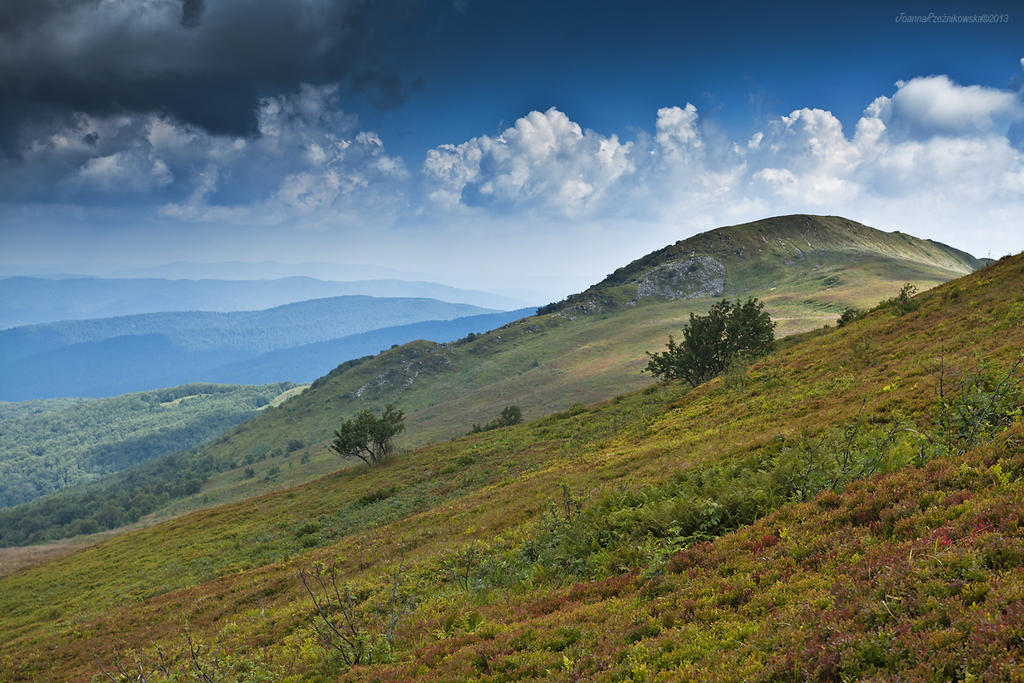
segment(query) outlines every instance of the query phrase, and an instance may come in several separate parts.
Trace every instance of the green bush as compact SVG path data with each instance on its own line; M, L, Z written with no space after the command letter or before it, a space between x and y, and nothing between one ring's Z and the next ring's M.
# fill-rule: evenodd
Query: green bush
M898 294L894 297L884 301L882 305L892 309L895 314L901 316L916 310L920 307L920 301L914 298L918 294L918 290L916 286L910 283L905 283Z
M751 455L676 473L670 481L634 491L619 489L603 491L584 506L566 488L561 505L552 504L537 532L519 550L522 561L538 564L558 576L590 578L618 574L646 564L646 578L663 570L668 558L682 549L716 537L750 523L789 501L806 501L817 498L825 508L834 505L834 494L858 479L927 463L928 459L960 455L992 439L1020 417L1024 393L1019 375L1024 359L1003 371L984 363L961 372L954 381L946 369L939 377L931 424L916 425L898 416L888 422L865 417L812 434L806 433L794 438L778 438ZM879 507L863 511L862 522L880 519L885 504L878 500ZM1001 469L991 473L998 481Z
M469 434L479 433L517 424L522 423L522 413L520 407L516 405L507 405L502 410L498 417L484 425L474 424Z
M843 327L863 317L864 313L860 309L851 306L844 309L837 321L838 327Z
M666 352L648 353L649 361L644 370L663 380L684 379L695 387L718 375L739 357L756 358L774 349L774 324L761 302L751 297L745 302L723 300L713 305L707 315L699 316L691 313L689 323L683 328L683 340L678 345L670 335Z

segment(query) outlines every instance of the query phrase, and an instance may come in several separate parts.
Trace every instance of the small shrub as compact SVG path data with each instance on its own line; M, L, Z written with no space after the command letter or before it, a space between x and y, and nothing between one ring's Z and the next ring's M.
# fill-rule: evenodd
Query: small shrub
M335 432L335 438L331 445L331 450L345 458L358 458L368 465L381 464L393 451L393 438L404 430L404 413L389 403L378 417L368 410L361 411L353 418L344 421Z
M577 402L570 405L564 413L568 417L570 417L584 413L586 410L586 405L579 402Z
M910 283L906 283L895 297L889 299L883 302L882 306L891 308L895 314L901 316L914 311L920 307L920 300L913 298L918 294L918 290L916 286Z
M659 624L655 623L647 623L635 627L626 633L625 640L627 644L634 644L657 635L661 632L661 628Z
M358 499L358 503L362 506L366 506L375 502L387 499L397 491L397 486L392 486L375 490L365 494Z
M469 434L473 434L483 432L518 424L522 422L522 412L519 406L515 405L508 405L503 408L498 417L484 425L474 424Z
M873 340L870 334L866 333L851 340L849 345L852 357L858 362L865 365L871 365L875 362L874 353L874 345Z
M863 317L864 313L859 309L855 307L846 307L838 319L837 322L838 327L843 327Z
M998 370L990 363L980 360L971 370L949 371L943 359L935 373L936 396L932 408L933 429L926 435L928 443L922 447L921 460L936 456L961 455L1007 428L1021 416L1024 399L1024 379L1020 377L1024 364L1024 356L1003 372Z
M306 522L299 527L296 531L295 534L297 537L316 533L321 529L320 525L314 522Z
M578 642L582 637L582 633L581 629L574 627L559 627L548 639L546 643L547 648L554 652L561 652Z

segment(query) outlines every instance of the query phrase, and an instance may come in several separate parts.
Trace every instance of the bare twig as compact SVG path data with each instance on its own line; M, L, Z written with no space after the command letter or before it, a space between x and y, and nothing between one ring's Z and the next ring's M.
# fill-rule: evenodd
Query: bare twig
M311 626L327 650L337 653L346 665L372 664L378 653L378 645L383 649L385 658L390 650L398 622L408 606L402 598L402 589L405 579L405 562L404 553L390 580L385 605L377 611L378 626L374 630L360 612L355 594L340 578L340 573L336 565L328 569L319 564L311 570L298 570L299 577L313 604L313 612L310 618Z
M186 626L185 630L185 634L189 652L190 660L198 678L205 683L215 683L215 680L211 673L207 672L202 665L200 661L200 652L191 635L190 629ZM216 657L215 659L215 667L217 667Z

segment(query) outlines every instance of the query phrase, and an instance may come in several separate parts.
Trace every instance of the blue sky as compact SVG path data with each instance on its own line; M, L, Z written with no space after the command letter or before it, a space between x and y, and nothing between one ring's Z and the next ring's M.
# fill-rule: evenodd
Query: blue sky
M417 154L432 146L482 133L494 133L520 115L554 106L597 130L625 133L631 128L650 128L652 110L684 100L692 102L733 133L748 136L772 117L804 107L828 108L846 124L854 124L867 104L898 80L931 74L946 74L958 82L1005 88L1018 70L1024 30L1020 22L994 25L898 24L894 19L901 13L966 13L966 3L918 3L896 6L891 3L757 3L699 3L641 2L634 3L526 2L511 4L479 2L438 22L435 47L403 53L408 81L422 80L409 94L410 106L380 111L366 110L365 123L392 139L395 151ZM471 107L452 107L454 98L473 103Z
M645 252L708 228L791 212L840 214L880 227L944 241L982 256L1024 250L1024 15L1011 3L861 3L727 4L552 2L385 2L214 0L47 0L0 8L0 244L3 264L28 269L50 263L73 272L109 272L170 261L327 261L396 267L466 287L527 290L545 301L579 289Z

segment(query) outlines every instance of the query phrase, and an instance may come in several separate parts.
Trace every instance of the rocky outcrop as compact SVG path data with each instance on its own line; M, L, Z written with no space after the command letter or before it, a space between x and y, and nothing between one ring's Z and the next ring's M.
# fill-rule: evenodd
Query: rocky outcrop
M575 302L560 309L555 315L571 320L575 320L578 315L591 315L603 312L603 307L592 299L584 299Z
M725 290L725 266L713 257L702 255L694 255L686 259L664 263L650 270L640 279L634 301L650 296L661 296L671 299L721 296Z
M357 398L377 399L391 391L410 387L422 375L432 375L441 374L453 365L446 345L432 344L428 347L405 349L390 358L392 362L384 371L363 384L355 393Z

